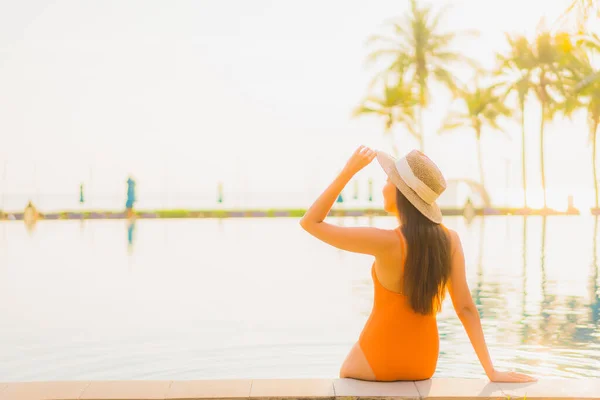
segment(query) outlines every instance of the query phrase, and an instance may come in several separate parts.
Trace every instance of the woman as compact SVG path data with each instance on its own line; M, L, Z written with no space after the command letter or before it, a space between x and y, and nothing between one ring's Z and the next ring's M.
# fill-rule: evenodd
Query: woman
M466 280L463 250L457 234L441 225L442 215L435 201L445 189L446 183L439 169L429 158L419 151L413 151L397 161L387 154L361 146L356 150L339 175L310 208L301 220L301 226L315 237L340 249L375 256L371 272L375 292L373 309L357 343L352 348L341 368L340 377L374 381L415 380L430 379L435 372L439 351L439 340L436 318L447 289L451 297L453 305L468 335L476 353L489 379L496 382L525 382L536 380L524 374L498 371L494 368L488 352L478 313L471 296ZM398 216L400 226L393 230L364 227L341 227L329 224L324 221L338 195L355 174L370 163L375 157L389 177L383 191L385 211Z

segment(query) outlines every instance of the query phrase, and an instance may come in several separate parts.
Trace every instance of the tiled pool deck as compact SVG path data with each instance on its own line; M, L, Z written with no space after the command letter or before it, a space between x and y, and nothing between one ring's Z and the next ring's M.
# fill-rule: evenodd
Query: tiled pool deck
M0 400L103 400L206 399L346 399L434 399L438 400L527 398L532 399L600 399L600 379L556 380L544 379L534 383L520 384L492 383L486 380L438 378L432 380L413 382L373 383L344 379L322 380L318 379L278 380L151 381L89 381L0 383Z

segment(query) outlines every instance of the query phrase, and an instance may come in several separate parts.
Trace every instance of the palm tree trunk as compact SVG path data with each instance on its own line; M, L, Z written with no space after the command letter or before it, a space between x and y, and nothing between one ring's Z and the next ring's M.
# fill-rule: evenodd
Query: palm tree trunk
M599 205L598 181L597 176L597 141L598 121L590 128L593 130L592 135L592 155L593 177L594 181L595 199L595 208L597 209Z
M523 101L521 104L521 113L522 135L522 175L523 189L524 207L526 208L528 207L527 196L527 186L526 163L526 154L525 131L525 105Z
M480 179L480 183L485 189L484 172L482 158L481 139L480 132L477 132L476 135L478 159L479 175Z
M541 179L543 194L543 200L544 208L547 208L546 183L545 178L544 149L544 131L546 115L546 106L545 102L542 102L542 107L540 131L540 153L541 175Z

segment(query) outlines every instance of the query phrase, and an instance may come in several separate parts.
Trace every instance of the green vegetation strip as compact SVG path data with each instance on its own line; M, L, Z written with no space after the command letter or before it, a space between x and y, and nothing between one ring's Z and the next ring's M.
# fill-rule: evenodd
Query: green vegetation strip
M299 218L303 216L306 211L305 209L202 209L198 210L178 209L144 210L136 210L136 218L147 219L159 218L164 219L189 218L271 218L284 217ZM472 215L459 208L445 208L441 210L445 216L465 216L469 218L479 215L491 216L496 215L540 215L544 216L557 215L579 215L580 211L575 209L560 211L549 209L494 208L473 210ZM121 219L126 218L126 213L122 211L96 210L41 213L40 219L56 220L97 219ZM334 209L330 211L329 216L349 217L370 216L388 216L389 214L382 209L374 208L350 208L346 209ZM12 219L23 220L24 212L14 213L4 213L0 212L0 219ZM592 214L597 210L593 209Z

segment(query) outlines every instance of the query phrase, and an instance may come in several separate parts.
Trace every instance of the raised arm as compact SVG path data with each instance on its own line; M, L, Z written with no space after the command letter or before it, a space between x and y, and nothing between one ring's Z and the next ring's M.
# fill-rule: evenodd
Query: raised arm
M343 170L317 199L307 211L300 221L302 228L318 239L342 250L378 256L384 254L392 248L397 242L396 236L385 230L371 227L342 227L324 222L332 206L340 193L354 175L374 159L376 152L364 146L360 146L348 161Z
M467 282L464 255L460 239L455 231L450 231L452 246L452 268L450 280L448 288L454 308L468 336L478 358L490 381L499 382L522 382L535 381L536 379L527 375L513 372L502 372L495 370L491 360L485 339L478 311L473 301Z

